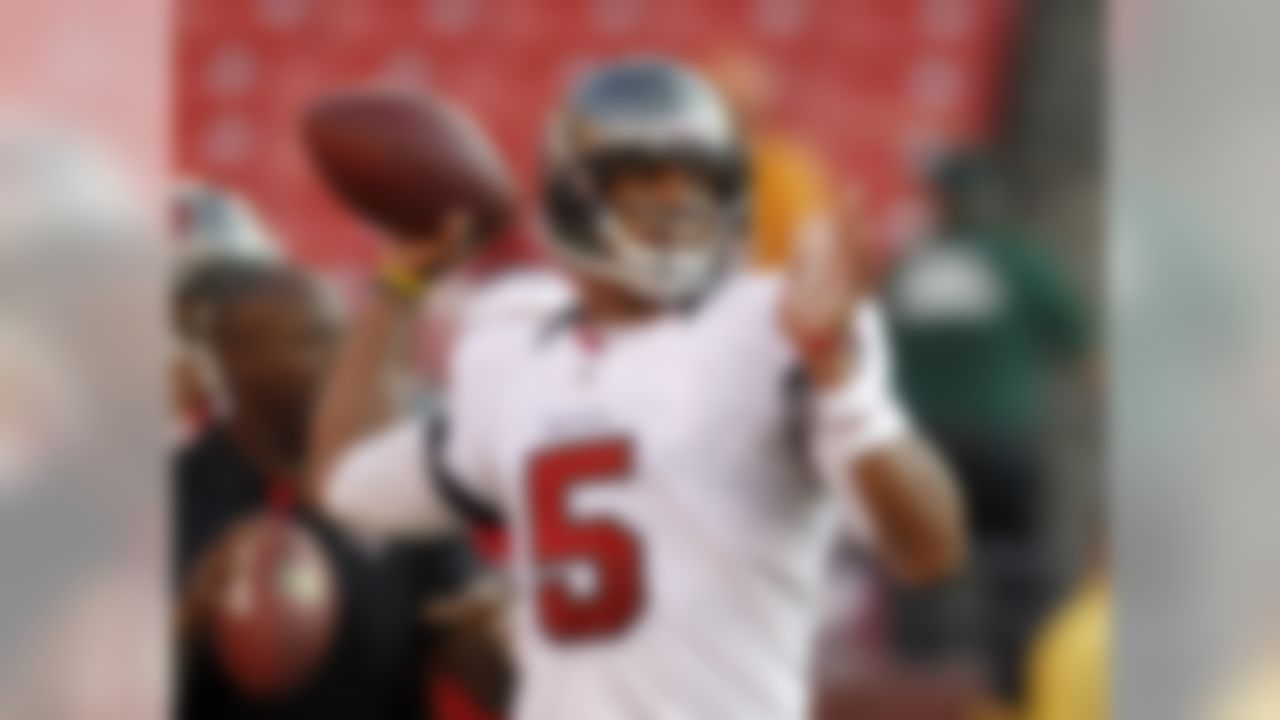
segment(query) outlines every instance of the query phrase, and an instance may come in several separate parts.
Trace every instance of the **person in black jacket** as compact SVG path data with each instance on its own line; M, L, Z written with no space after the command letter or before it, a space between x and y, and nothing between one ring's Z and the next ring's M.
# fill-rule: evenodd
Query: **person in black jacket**
M445 648L459 647L458 628L429 627L422 619L429 599L454 597L477 577L478 566L465 539L370 548L338 530L308 506L301 493L306 432L321 379L335 347L337 328L314 284L304 274L286 267L244 264L224 269L200 306L200 333L228 410L179 453L174 471L175 533L181 644L177 714L184 720L401 719L429 717L427 683L429 668L441 666ZM336 572L341 599L337 635L323 664L294 691L268 701L242 694L218 663L202 611L209 598L208 568L216 563L230 533L239 523L266 511L289 513L319 540ZM486 645L487 636L477 632L475 643L463 642L469 656L486 658L468 666L491 691L486 701L498 705L504 692L506 669L495 645Z

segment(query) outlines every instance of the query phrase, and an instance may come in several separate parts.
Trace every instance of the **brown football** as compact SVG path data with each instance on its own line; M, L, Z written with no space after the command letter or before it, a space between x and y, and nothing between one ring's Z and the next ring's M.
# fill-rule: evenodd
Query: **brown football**
M211 640L224 672L244 694L256 697L279 697L299 687L320 667L331 649L337 632L339 605L336 575L324 549L309 530L286 516L268 513L237 528L227 542L231 543L211 604Z
M303 131L310 154L326 182L352 210L398 237L418 236L438 228L444 215L455 210L470 211L484 237L499 231L513 215L514 194L510 176L494 147L476 123L455 105L441 96L384 90L362 89L333 94L313 104L305 114Z

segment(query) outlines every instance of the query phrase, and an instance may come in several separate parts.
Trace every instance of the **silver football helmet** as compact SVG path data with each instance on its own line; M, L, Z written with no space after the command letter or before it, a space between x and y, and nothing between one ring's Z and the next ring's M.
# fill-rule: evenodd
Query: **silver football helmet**
M573 93L565 109L553 120L545 156L545 213L550 245L558 256L576 270L619 283L631 291L665 305L694 299L712 284L733 259L745 230L748 189L746 153L733 119L717 94L697 75L670 61L645 58L621 61L593 72ZM663 209L656 219L660 238L640 237L605 192L616 175L671 164L686 168L704 183L707 191L699 201Z

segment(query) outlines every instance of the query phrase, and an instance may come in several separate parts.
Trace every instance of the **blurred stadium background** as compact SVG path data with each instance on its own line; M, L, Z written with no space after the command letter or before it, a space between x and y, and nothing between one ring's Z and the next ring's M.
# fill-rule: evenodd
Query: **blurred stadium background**
M312 265L338 268L360 257L369 239L330 201L310 169L296 135L300 110L327 90L365 84L430 87L456 98L480 118L529 188L534 176L544 117L571 82L596 60L636 52L664 53L697 62L724 48L746 48L766 59L781 80L775 110L778 121L814 145L838 175L858 183L874 209L877 229L886 237L905 232L922 211L917 187L920 163L944 147L1001 138L1022 21L1029 9L1009 0L716 0L694 3L671 0L556 0L552 2L449 0L362 2L355 0L271 0L232 2L183 0L178 19L178 161L181 168L252 196L300 259Z

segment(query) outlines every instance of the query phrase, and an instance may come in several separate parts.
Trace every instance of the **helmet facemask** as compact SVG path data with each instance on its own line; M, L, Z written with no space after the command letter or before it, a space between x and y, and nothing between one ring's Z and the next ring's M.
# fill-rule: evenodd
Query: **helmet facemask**
M610 261L609 277L647 298L664 303L680 303L705 290L723 268L737 238L737 224L725 213L709 177L697 166L686 162L629 158L612 163L613 167L593 172L596 187L601 196L595 214L595 230Z

